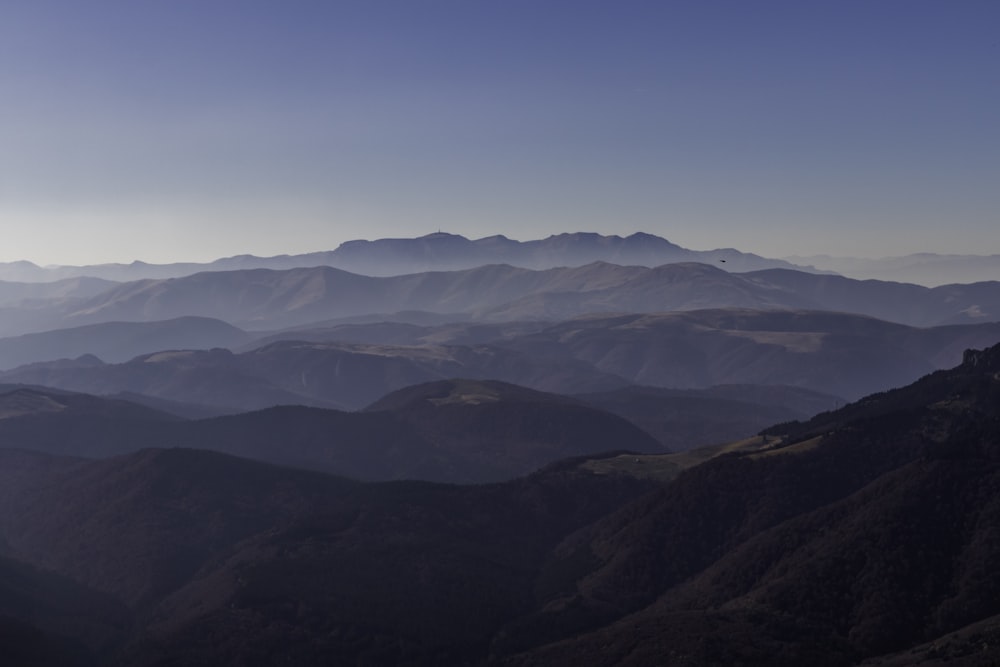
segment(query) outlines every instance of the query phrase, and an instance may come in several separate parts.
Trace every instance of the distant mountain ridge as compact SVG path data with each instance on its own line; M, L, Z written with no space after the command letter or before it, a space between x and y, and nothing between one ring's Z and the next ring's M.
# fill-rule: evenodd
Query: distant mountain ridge
M387 276L430 271L457 270L498 263L532 269L580 266L596 261L650 267L679 262L699 262L717 264L728 271L741 272L777 268L787 268L816 274L838 274L854 278L912 283L932 287L950 284L1000 280L1000 255L964 255L921 253L879 259L820 255L793 255L779 258L765 257L731 248L692 251L657 235L639 232L626 236L581 232L556 234L542 239L520 241L497 235L474 239L441 231L414 238L357 239L342 243L334 250L275 256L236 255L205 262L182 262L159 264L144 262L40 266L29 261L0 262L0 281L35 283L89 277L118 282L181 277L201 272L261 269L283 270L327 266L371 276ZM4 300L9 290L0 284L0 301Z
M166 351L143 355L121 364L104 364L92 357L32 364L0 373L0 381L48 386L94 394L132 393L238 411L289 403L356 410L394 390L415 384L458 377L498 380L553 393L606 392L633 384L680 388L703 388L724 384L791 385L849 399L909 382L931 371L957 363L966 347L993 345L1000 339L1000 323L926 328L915 328L850 314L809 311L758 311L743 309L707 310L678 313L596 315L539 326L532 324L479 331L477 325L402 328L410 339L386 344L343 342L335 329L309 343L299 339L298 332L239 353L221 349L202 351Z
M484 321L559 320L590 313L686 311L707 308L804 309L852 312L915 326L1000 321L1000 281L930 288L893 282L859 281L835 275L817 275L784 268L732 274L711 263L670 263L653 268L596 262L582 266L536 270L496 264L454 271L435 271L388 277L365 276L329 267L299 268L279 271L263 269L200 273L180 278L142 280L118 284L94 296L40 300L27 307L0 307L0 337L108 322L139 322L196 316L220 319L241 328L253 330L284 329L338 319L404 311L422 311Z
M265 257L240 255L203 263L150 264L142 261L94 265L41 267L26 261L0 263L0 280L36 282L87 276L116 281L175 278L205 271L229 271L265 268L275 270L327 266L370 276L388 276L422 272L469 269L488 264L508 264L522 268L541 269L589 264L596 261L652 267L667 263L690 262L724 263L729 271L745 271L773 268L811 269L778 259L770 259L729 248L704 251L688 250L653 234L637 233L625 237L584 232L559 234L542 239L522 242L498 235L473 240L460 235L437 232L416 238L392 238L347 241L334 250L292 255Z

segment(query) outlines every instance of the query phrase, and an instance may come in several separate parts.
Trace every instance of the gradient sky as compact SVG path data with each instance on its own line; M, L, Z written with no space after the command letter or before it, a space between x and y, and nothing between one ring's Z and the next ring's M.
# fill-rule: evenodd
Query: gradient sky
M348 239L422 235L439 229L473 238L500 233L522 241L568 231L652 232L691 249L732 247L765 255L818 254L877 256L919 252L1000 254L1000 2L955 0L630 1L554 0L5 0L0 9L0 261L27 259L40 263L207 260L242 253L269 255L331 249Z

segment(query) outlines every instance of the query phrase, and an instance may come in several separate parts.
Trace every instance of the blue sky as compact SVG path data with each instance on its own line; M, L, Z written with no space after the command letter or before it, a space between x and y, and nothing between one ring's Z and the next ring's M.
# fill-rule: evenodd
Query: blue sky
M770 256L813 254L876 256L917 252L1000 253L1000 31L1000 2L895 0L786 1L298 0L9 1L0 4L0 233L0 261L27 259L41 263L204 260L241 253L264 255L331 249L346 239L422 235L439 229L475 238L499 233L524 240L567 231L651 232L690 248L734 247Z

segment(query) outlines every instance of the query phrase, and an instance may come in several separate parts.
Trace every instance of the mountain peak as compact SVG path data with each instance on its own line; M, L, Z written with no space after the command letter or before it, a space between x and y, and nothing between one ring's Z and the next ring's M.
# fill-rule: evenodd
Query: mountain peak
M437 231L417 238L420 240L460 240L464 241L469 239L463 236L440 231Z

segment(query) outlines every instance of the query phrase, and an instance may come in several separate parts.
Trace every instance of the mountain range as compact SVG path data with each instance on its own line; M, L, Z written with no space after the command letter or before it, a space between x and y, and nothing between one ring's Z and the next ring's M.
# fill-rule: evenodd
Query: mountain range
M269 664L278 656L297 664L642 665L660 664L859 665L988 665L1000 660L1000 599L993 565L1000 556L996 517L1000 511L999 347L966 353L958 366L811 418L772 426L751 440L710 452L660 480L629 471L679 460L675 454L573 459L506 483L460 486L415 482L364 483L191 449L152 449L97 461L0 449L0 546L0 608L7 646L32 664L176 665ZM406 409L418 401L461 406L504 387L454 384L386 398L385 409Z
M384 313L422 311L477 321L558 320L591 313L683 311L710 308L805 309L859 313L916 327L995 321L1000 315L1000 281L929 288L906 284L858 280L779 269L732 274L707 264L670 264L652 268L595 263L577 267L538 271L497 264L452 272L431 272L381 278L364 276L326 267L277 271L263 269L201 273L181 278L125 282L90 297L37 299L23 305L0 307L2 336L11 336L111 322L145 322L195 316L220 319L240 328L261 331L313 325L321 322Z
M715 264L732 271L741 272L774 268L786 268L815 273L834 273L859 279L912 283L931 287L949 284L1000 280L1000 256L921 254L875 259L819 255L767 258L729 248L703 251L686 249L663 238L643 232L625 236L584 233L565 233L523 242L497 235L473 240L454 234L437 232L420 237L348 241L331 251L264 257L240 255L199 263L152 264L143 262L73 266L41 266L25 261L0 263L0 281L47 283L83 277L120 282L181 277L199 272L262 269L282 270L328 266L370 276L386 276L433 271L461 270L489 264L506 264L536 270L577 266L598 261L626 265L653 267L670 263L693 262Z
M563 233L539 240L521 242L498 235L472 240L459 235L438 232L415 238L392 238L348 241L331 251L268 257L241 255L203 263L150 264L138 261L128 264L41 267L26 261L0 263L0 280L43 282L86 276L118 281L173 278L204 272L262 269L280 270L326 266L370 276L387 276L434 271L451 271L491 264L505 264L532 269L578 266L598 261L627 265L655 266L679 262L724 262L736 271L781 267L807 269L782 260L769 259L731 249L700 251L686 249L654 235L639 232L626 237L590 233Z
M659 314L595 315L554 323L527 322L490 326L467 323L422 327L414 325L357 325L289 332L237 353L225 349L164 351L144 354L122 363L105 363L92 355L28 364L0 373L0 382L40 385L97 395L134 394L232 412L288 404L359 410L388 393L418 383L459 378L499 380L539 390L564 394L608 391L635 385L680 389L705 389L718 385L783 385L825 394L831 402L899 386L930 372L957 363L966 347L983 347L1000 340L1000 323L914 328L856 315L807 311L766 311L726 309ZM386 343L351 342L379 337L399 341Z
M348 241L331 251L264 257L240 255L202 263L151 264L138 261L127 264L106 264L75 266L41 266L25 261L0 263L0 281L50 282L84 276L114 281L174 278L206 271L227 271L263 268L277 270L328 266L366 275L385 276L432 271L457 270L498 263L533 269L579 266L597 261L650 267L679 262L720 263L730 270L740 272L773 268L787 268L816 273L835 273L855 278L913 283L932 287L947 284L989 281L1000 279L1000 257L925 253L876 259L811 255L772 259L728 248L704 251L690 250L647 232L625 236L584 233L565 233L523 242L497 235L473 240L454 234L438 232L420 237Z
M438 232L422 238L347 242L334 251L272 258L234 257L207 264L40 267L21 262L0 266L0 352L0 662L18 665L125 666L328 664L521 666L538 665L1000 665L1000 466L1000 281L934 286L851 278L730 250L693 252L651 235L566 234L524 243L497 236L474 240ZM864 269L911 270L909 258Z

